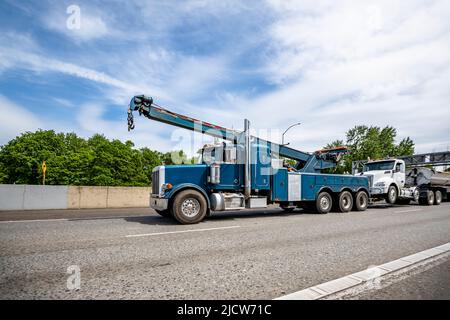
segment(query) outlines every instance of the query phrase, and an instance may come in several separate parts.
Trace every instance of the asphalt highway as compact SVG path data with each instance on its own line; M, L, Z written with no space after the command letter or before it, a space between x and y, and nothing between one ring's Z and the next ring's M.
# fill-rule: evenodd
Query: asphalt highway
M378 265L424 250L450 242L450 203L444 203L440 206L395 206L377 205L364 212L336 213L321 215L301 212L285 213L275 206L265 210L218 213L198 225L180 225L170 219L164 218L147 208L123 209L0 212L0 299L271 299ZM449 261L445 261L422 273L417 273L378 291L361 293L356 299L425 298L450 299Z

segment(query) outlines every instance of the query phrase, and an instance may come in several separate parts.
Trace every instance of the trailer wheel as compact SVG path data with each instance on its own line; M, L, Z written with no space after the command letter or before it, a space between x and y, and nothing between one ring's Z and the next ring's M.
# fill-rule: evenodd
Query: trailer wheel
M205 199L201 193L197 191L189 189L179 192L175 197L172 203L172 209L171 207L172 214L175 219L182 224L194 224L199 222L203 220L206 215L207 211L207 203Z
M160 215L164 217L169 217L170 215L170 211L169 209L165 210L159 210L155 209L156 212Z
M436 189L434 196L434 204L436 205L440 205L442 201L442 195L441 191L437 190Z
M355 204L354 209L355 207L356 211L365 211L368 207L369 202L369 198L366 192L362 191L360 191L356 194L355 199Z
M416 188L413 193L413 197L415 202L418 202L420 197L420 193L418 189Z
M433 205L435 200L434 193L433 191L429 190L428 190L426 194L426 197L423 197L419 198L419 203L422 205Z
M352 194L348 191L344 191L340 193L338 199L338 208L340 212L345 213L351 211L353 206L353 199Z
M316 200L316 211L321 214L326 214L330 212L333 203L331 195L327 192L321 192L318 196Z
M397 200L398 194L396 187L393 185L391 185L388 190L387 196L386 199L387 203L391 204L395 204Z

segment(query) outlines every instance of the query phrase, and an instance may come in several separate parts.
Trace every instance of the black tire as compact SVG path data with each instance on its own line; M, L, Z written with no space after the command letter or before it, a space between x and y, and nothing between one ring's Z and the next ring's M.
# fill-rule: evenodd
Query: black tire
M171 214L169 209L165 210L159 210L155 209L156 212L160 215L164 217L170 217Z
M419 202L420 195L420 191L417 189L415 189L413 195L414 198L413 201L418 202Z
M386 198L386 202L390 204L395 204L397 201L398 195L397 188L393 185L391 185L388 190L388 192Z
M434 194L434 205L440 205L442 201L442 195L441 191L437 190L436 190Z
M329 213L332 207L333 203L332 196L327 192L321 192L318 196L316 200L316 212L320 214L325 214Z
M422 205L433 205L435 200L434 193L433 191L429 190L428 190L425 197L423 197L419 198L419 203Z
M367 193L363 191L356 192L354 204L354 209L357 211L363 211L367 210L369 203L369 197Z
M207 211L207 202L202 194L198 191L189 189L179 192L175 197L172 203L171 210L172 215L176 220L182 224L193 224L198 223L204 219L206 215Z
M338 199L338 208L340 212L345 213L351 211L353 206L353 199L352 194L348 191L344 191L340 193Z

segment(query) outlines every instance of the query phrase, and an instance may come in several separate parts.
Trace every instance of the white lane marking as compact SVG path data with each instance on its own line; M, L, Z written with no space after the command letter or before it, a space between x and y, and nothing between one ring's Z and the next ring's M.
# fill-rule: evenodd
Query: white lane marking
M2 223L15 223L36 222L42 222L63 221L68 221L89 220L111 220L118 219L129 218L148 217L145 215L139 215L135 216L117 216L89 217L64 218L50 219L45 219L23 220L14 220L0 221L0 225Z
M213 228L195 229L184 230L176 231L161 232L153 233L142 234L126 235L125 237L129 238L134 237L154 236L158 235L173 234L182 233L195 232L199 232L215 230L222 230L226 229L239 228L240 226L235 225L237 226L230 226Z
M274 299L276 300L317 300L348 289L373 281L386 275L412 266L441 255L450 252L450 242L445 244L426 250L374 267L355 273L327 282L314 286L289 294Z
M30 220L14 220L4 221L0 221L0 224L13 223L18 223L35 222L43 222L62 221L66 221L70 220L65 218L63 219L48 219Z
M412 212L423 211L423 209L407 209L409 210L394 211L394 213L403 213Z

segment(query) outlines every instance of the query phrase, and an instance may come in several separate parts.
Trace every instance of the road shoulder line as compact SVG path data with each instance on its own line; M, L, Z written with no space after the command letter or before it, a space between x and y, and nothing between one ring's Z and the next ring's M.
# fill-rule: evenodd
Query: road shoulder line
M432 259L450 252L450 242L445 244L407 256L358 272L305 289L273 299L276 300L314 300L321 299L326 297L354 287L359 286L384 276L426 261L427 260Z

